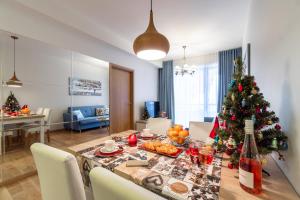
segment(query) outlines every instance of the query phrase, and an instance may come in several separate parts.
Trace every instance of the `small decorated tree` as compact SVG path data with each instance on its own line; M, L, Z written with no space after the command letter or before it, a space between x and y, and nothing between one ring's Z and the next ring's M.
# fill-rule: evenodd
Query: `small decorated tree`
M228 93L224 100L222 110L219 115L220 120L222 121L220 130L219 131L219 143L222 143L225 147L227 154L231 156L231 166L238 166L239 158L245 136L244 127L245 119L252 119L254 122L255 133L254 133L258 150L261 155L267 154L273 151L277 151L279 154L279 159L282 159L282 155L278 151L287 149L287 138L281 129L280 125L278 124L279 120L274 111L268 110L270 103L265 100L256 83L253 76L244 75L244 67L241 58L235 59L235 72L233 76L233 79L229 85L228 89Z
M5 103L4 108L7 112L15 112L20 110L20 106L18 100L17 100L12 92L10 92L10 94L7 99Z
M150 117L149 113L146 106L144 109L144 111L142 117L143 120L148 120L146 119L150 118Z

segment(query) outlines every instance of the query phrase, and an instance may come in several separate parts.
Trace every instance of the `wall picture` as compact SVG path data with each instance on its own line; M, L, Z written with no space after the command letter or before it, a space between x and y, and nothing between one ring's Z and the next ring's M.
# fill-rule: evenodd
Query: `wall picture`
M102 95L101 90L102 92L102 85L101 81L94 80L90 80L78 78L70 77L69 80L69 95L73 95L90 96L100 96Z

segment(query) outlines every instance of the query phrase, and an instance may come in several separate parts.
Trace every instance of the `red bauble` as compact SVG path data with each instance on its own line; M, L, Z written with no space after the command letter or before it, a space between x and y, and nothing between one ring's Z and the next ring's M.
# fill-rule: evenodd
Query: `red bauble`
M238 87L238 91L241 92L243 91L243 87L241 83L239 83Z
M281 126L278 124L276 124L275 127L276 130L281 130Z
M255 87L257 85L255 81L254 80L253 85Z
M236 120L236 116L234 114L231 118L232 121L235 121Z
M256 109L256 113L260 113L261 111L260 107L257 107Z
M230 161L230 163L228 163L228 167L229 169L233 169L233 165Z

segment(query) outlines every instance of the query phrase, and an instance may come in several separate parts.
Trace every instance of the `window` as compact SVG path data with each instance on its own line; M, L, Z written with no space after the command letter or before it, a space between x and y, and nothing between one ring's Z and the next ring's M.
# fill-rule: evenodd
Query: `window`
M204 121L204 117L212 117L216 116L217 112L217 106L218 84L218 62L213 62L213 63L198 65L194 74L192 75L187 75L182 76L178 75L174 75L175 114L175 123L184 125L185 127L189 127L189 121Z

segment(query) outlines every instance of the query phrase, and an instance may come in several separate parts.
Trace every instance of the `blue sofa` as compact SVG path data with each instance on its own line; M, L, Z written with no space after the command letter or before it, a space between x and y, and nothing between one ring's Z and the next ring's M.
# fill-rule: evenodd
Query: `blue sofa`
M88 106L68 107L68 108L67 112L63 113L64 127L65 129L70 130L80 131L95 128L104 127L109 126L109 114L105 114L98 116L96 114L96 109L99 108L106 108L106 106L102 105L99 105L95 106ZM83 116L83 118L78 120L78 116L73 112L79 110L80 110Z

